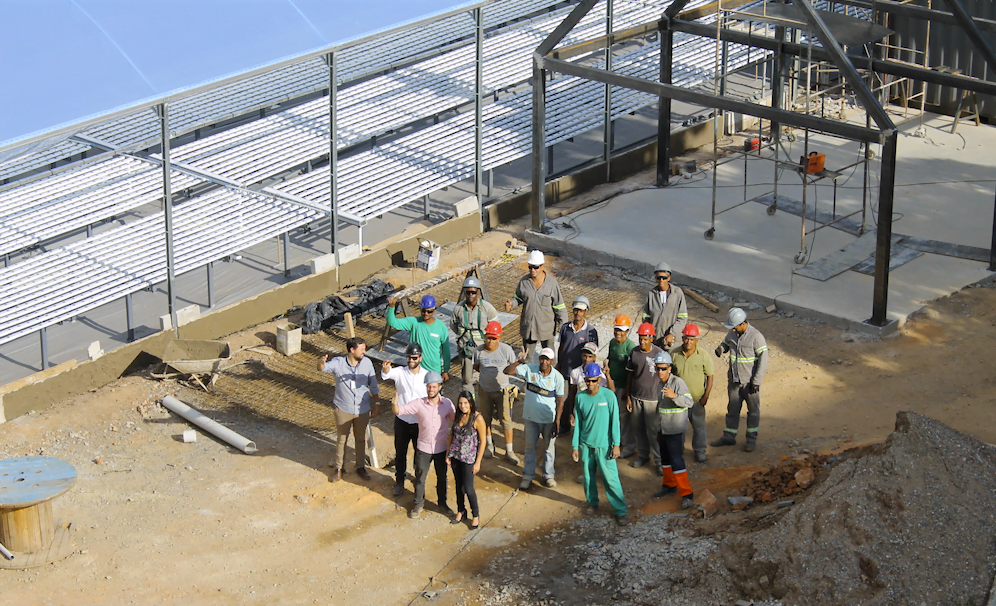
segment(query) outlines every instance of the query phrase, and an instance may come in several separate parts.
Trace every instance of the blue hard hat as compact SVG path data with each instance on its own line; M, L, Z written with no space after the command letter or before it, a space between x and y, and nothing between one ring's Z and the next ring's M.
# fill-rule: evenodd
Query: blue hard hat
M443 380L441 374L435 371L428 371L423 382L427 385L433 383L442 384Z
M594 362L589 362L591 363L586 364L583 371L585 378L595 378L600 377L602 373L601 369L598 364Z
M431 295L424 295L421 299L420 304L421 309L436 309L437 303L435 297Z
M670 354L663 351L657 355L655 359L655 366L666 365L671 365L673 362L672 358Z

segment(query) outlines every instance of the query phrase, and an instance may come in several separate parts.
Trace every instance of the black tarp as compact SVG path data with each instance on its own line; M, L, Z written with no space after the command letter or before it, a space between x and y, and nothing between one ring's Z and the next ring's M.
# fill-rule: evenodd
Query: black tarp
M359 287L347 293L348 302L337 295L332 295L318 302L309 303L304 309L304 317L301 323L303 334L314 334L344 322L344 314L348 312L356 318L362 315L371 314L383 315L387 307L387 297L396 290L392 284L376 279L367 284Z

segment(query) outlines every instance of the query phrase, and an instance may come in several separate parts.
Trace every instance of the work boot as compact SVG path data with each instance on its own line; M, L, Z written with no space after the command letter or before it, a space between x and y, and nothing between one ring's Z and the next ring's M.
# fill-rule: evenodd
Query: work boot
M616 517L616 521L618 526L623 527L627 526L629 523L629 521L626 515L621 515L623 516L618 516Z
M640 468L650 461L641 457L638 457L630 463L630 466L634 468Z
M532 481L531 479L523 479L520 484L519 486L519 490L523 491L528 489L531 487Z
M370 481L371 477L369 473L365 467L361 467L356 470L358 476L365 481Z
M653 493L653 498L664 498L676 494L678 490L677 487L662 486L661 488Z
M694 499L692 495L687 495L682 498L680 506L682 510L691 508L694 504Z
M418 518L420 515L422 510L422 506L417 506L417 504L414 508L408 512L408 517L412 519Z
M545 479L544 485L549 488L553 488L557 486L557 483L554 477L550 476Z
M493 441L491 436L488 436L486 446L484 453L484 458L489 459L493 458L494 454L494 446Z
M749 439L746 442L744 449L745 452L754 452L756 449L756 439L753 440Z
M592 516L596 514L597 512L597 507L588 505L583 511L584 515L588 516Z
M392 489L392 496L399 496L403 494L404 490L404 486L403 482L395 484Z
M735 445L736 441L736 435L729 432L724 432L722 436L710 443L711 446L716 447L728 446Z
M336 468L333 472L330 477L330 482L334 483L340 481L342 478L342 469Z
M696 452L695 455L695 461L698 463L705 463L708 459L707 455L705 453L701 452Z
M520 461L514 452L515 451L507 450L506 455L506 460L511 464L517 466L519 465Z

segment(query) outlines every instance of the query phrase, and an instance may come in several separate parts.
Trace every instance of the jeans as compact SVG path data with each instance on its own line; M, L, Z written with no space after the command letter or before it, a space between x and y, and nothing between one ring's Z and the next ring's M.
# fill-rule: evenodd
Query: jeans
M424 504L427 477L430 467L434 467L437 478L436 482L437 502L441 509L446 509L447 476L446 451L433 454L423 452L416 448L415 463L416 472L415 495L414 505L421 508Z
M409 445L411 445L414 453L416 450L416 446L418 435L418 423L408 423L395 416L394 425L394 440L396 455L395 462L396 476L396 484L403 484L407 473L407 460ZM415 475L417 478L418 473L417 458L415 458Z
M524 419L525 447L525 458L523 470L523 480L532 481L534 477L537 465L537 455L538 443L541 437L546 440L545 446L540 464L544 478L554 478L555 471L554 467L555 445L556 438L552 435L555 428L555 422L539 423Z
M465 494L470 505L472 517L479 517L479 513L478 500L474 484L473 463L465 463L454 458L451 458L451 465L454 475L455 482L457 511L466 515L467 511L465 504Z

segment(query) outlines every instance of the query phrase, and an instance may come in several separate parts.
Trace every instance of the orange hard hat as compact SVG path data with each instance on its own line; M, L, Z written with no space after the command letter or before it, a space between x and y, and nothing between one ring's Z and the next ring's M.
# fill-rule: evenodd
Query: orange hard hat
M486 325L485 332L485 336L491 336L500 337L503 331L502 326L499 321L491 321Z
M640 337L645 335L650 336L655 336L655 329L653 325L647 322L643 322L639 327L637 333Z
M682 335L687 336L695 337L699 337L700 333L699 329L697 325L692 323L688 323L682 331Z
M632 322L629 316L625 314L620 314L615 317L614 323L614 327L621 329L629 330L632 325Z

